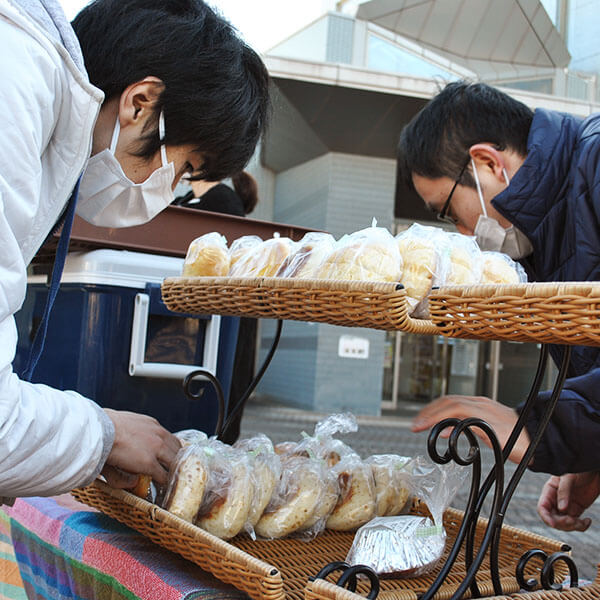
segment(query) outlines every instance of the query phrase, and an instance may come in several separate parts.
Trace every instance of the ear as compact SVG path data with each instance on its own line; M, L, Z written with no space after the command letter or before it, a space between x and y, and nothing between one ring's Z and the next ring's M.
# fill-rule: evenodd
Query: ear
M483 143L479 143L470 147L469 152L470 155L477 165L478 169L483 171L487 168L489 172L501 181L504 182L503 170L505 167L505 162L503 153L495 148L490 144Z
M129 85L122 93L119 100L119 119L122 130L131 125L143 125L150 114L161 93L164 89L164 83L158 78L153 76L149 76L138 82Z

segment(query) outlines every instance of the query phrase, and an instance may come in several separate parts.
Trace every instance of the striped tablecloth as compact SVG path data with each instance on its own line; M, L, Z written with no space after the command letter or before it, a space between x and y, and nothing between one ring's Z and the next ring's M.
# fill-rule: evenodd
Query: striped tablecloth
M139 534L91 508L77 502L69 495L59 497L18 499L13 507L3 507L0 511L0 597L12 600L33 599L123 599L190 600L200 598L204 600L247 600L246 594L219 581L195 565L172 553L157 546Z

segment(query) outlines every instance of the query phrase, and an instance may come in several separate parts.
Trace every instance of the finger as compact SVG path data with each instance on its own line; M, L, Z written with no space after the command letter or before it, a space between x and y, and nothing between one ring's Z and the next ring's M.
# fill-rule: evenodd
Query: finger
M461 419L469 416L469 412L463 404L457 402L450 397L442 397L429 405L418 414L413 421L411 428L413 432L423 431L429 429L442 420L448 418L456 418Z
M568 474L563 476L558 479L558 485L556 494L557 496L557 507L559 511L564 512L568 510L573 490L573 485L576 478Z
M173 434L169 434L165 442L165 444L169 450L170 454L176 455L181 448L182 447L180 439Z
M154 464L150 470L150 474L155 482L162 486L167 485L168 481L168 470L159 462L155 460Z
M139 477L138 475L132 474L117 468L110 465L105 465L101 472L109 485L115 488L126 489L132 489L137 485Z
M584 531L588 529L591 523L591 518L586 518L582 519L566 515L555 517L552 527L564 531Z

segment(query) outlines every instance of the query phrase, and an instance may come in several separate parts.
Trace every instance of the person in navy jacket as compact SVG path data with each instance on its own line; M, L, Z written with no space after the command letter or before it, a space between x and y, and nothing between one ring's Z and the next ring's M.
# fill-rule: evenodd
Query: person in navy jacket
M462 81L450 83L417 114L401 133L398 151L399 176L422 197L427 207L442 220L453 223L461 234L475 235L482 249L504 251L523 265L531 281L596 281L600 274L600 113L583 119L567 114L542 109L532 110L506 94L486 84ZM539 499L538 512L546 523L561 530L585 530L591 521L581 515L600 493L600 348L575 346L573 350L565 385L552 418L528 468L552 474ZM425 431L444 418L483 417L494 429L503 445L518 419L517 411L484 397L444 396L427 405L413 421L413 431ZM519 463L537 426L550 392L540 393L525 428L509 459ZM551 347L550 352L557 365L561 359L561 348Z

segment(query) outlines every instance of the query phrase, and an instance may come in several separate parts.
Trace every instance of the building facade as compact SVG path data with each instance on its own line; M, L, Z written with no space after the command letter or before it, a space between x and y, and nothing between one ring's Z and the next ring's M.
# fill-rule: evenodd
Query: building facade
M390 0L371 0L367 2L336 2L341 11L329 12L269 51L265 57L274 85L274 114L269 133L250 167L259 184L261 200L253 216L331 232L336 237L370 226L373 220L395 232L416 221L427 224L429 218L419 198L397 185L395 151L400 130L448 80L467 78L497 85L531 107L543 107L585 116L600 109L598 81L600 54L594 46L599 20L590 18L592 1L543 0L496 2L489 0L397 0L390 11ZM286 321L277 352L257 392L291 406L324 412L349 410L357 414L379 414L386 409L411 411L443 393L487 395L514 406L523 399L536 369L538 349L534 345L459 340ZM259 362L266 355L274 336L275 324L263 319L259 344Z

